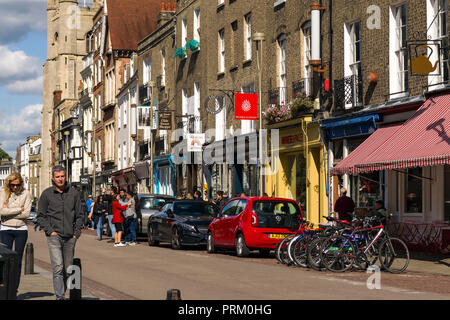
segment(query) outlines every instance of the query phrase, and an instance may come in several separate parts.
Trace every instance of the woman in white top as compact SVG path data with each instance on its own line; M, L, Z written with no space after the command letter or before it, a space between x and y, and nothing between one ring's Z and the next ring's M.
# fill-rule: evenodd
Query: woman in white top
M26 221L30 214L32 202L30 193L24 187L23 179L19 173L12 173L7 177L3 188L0 192L0 219L1 223L0 228L0 241L12 250L14 243L14 251L18 253L19 262L19 266L17 284L17 288L19 287L23 253L28 237L28 229Z

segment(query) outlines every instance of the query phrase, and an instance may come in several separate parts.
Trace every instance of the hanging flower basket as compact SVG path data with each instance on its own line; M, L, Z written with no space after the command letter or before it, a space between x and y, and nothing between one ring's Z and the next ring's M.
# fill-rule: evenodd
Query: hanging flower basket
M267 122L268 124L272 124L290 119L292 117L291 110L289 104L283 104L279 105L272 105L267 108L266 111L262 112L263 113L263 117Z
M308 96L304 95L300 95L295 97L295 101L294 99L290 106L290 107L292 115L294 118L306 113L310 113L314 111L314 101Z

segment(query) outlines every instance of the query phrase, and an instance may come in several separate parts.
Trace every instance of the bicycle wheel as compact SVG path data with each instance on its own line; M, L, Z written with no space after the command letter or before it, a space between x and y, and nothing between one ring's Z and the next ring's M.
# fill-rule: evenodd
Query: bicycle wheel
M397 238L389 238L384 240L381 244L379 248L379 259L382 267L386 270L391 273L397 274L403 272L408 267L409 261L409 251L405 243L401 240Z
M283 264L287 264L289 261L289 259L287 251L287 246L289 242L293 237L294 239L294 235L290 235L285 238L278 244L276 249L275 252L276 257L279 262Z
M297 265L295 261L294 256L293 248L297 245L298 241L304 237L304 234L302 234L294 237L289 243L286 250L288 254L289 261L288 265Z
M308 267L307 258L307 252L308 244L310 241L310 236L303 236L293 243L293 244L290 248L290 257L291 255L293 261L296 266L305 268Z
M326 269L333 272L342 272L346 271L351 268L354 263L355 259L355 251L353 246L350 240L342 236L332 236L325 241L322 245L321 252L321 260Z
M307 257L308 265L313 269L319 271L325 269L322 263L321 258L321 250L320 252L323 242L328 239L324 236L320 236L320 237L313 239L309 245L307 251Z

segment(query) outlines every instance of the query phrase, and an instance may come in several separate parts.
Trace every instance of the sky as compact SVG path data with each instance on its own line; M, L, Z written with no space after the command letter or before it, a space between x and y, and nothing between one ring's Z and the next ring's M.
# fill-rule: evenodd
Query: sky
M0 32L0 145L10 156L15 157L17 147L24 142L27 136L39 134L41 123L41 112L43 100L43 65L46 59L46 14L47 0L0 0L0 21L2 21Z

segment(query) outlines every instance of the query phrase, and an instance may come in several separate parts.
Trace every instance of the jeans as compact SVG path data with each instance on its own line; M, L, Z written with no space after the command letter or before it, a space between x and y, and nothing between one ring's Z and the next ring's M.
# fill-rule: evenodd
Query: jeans
M102 239L103 230L104 220L104 216L103 214L99 216L97 216L95 217L95 221L97 228L97 234L98 238Z
M14 251L18 253L18 271L17 288L19 287L20 281L22 262L23 254L28 237L28 231L24 230L5 230L0 232L0 241L8 247L8 249L12 250L14 242Z
M116 229L114 223L112 223L113 216L112 214L108 214L109 227L110 225L112 239L116 238L115 237Z
M47 236L49 250L51 263L53 268L53 282L56 298L57 300L65 298L65 293L67 286L66 282L67 280L67 268L73 264L73 260L76 241L76 238L63 238L58 235L54 236Z
M126 237L125 240L127 242L136 242L136 233L138 225L138 221L137 218L130 218L125 220Z

